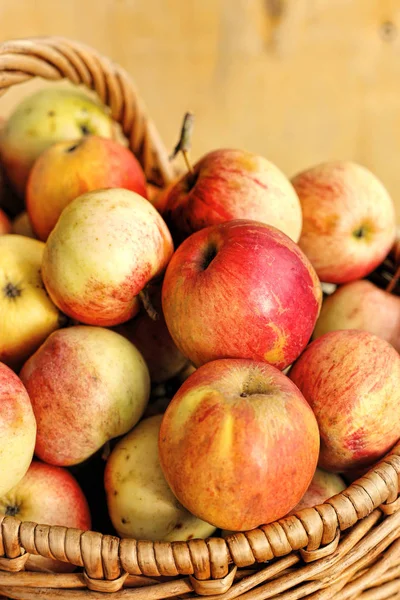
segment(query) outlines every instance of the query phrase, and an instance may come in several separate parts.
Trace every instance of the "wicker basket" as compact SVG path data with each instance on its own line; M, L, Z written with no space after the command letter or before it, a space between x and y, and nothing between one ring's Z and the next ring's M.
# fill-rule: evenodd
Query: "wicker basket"
M77 530L19 521L11 517L0 518L0 595L29 600L39 596L50 599L104 599L108 593L115 599L149 600L206 596L212 598L257 600L266 599L293 600L304 598L316 600L361 598L365 600L400 599L400 501L399 494L400 448L400 444L379 465L340 494L321 505L248 532L220 538L175 543L139 541ZM165 149L130 79L124 70L84 45L64 39L52 37L8 42L0 45L0 95L9 87L37 76L50 80L68 79L75 84L83 84L97 93L101 100L110 107L113 117L120 123L133 151L139 159L149 181L161 187L171 179L172 171ZM59 559L81 568L69 574L30 572L23 569L30 554Z

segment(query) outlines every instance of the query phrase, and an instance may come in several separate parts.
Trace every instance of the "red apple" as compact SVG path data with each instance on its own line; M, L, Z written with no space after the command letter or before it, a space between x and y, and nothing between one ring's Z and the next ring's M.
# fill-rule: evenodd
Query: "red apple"
M370 332L384 339L390 343L400 352L400 298L389 293L379 288L367 280L361 280L348 283L340 287L331 295L325 299L312 338L317 339L327 332L345 329L356 329Z
M183 356L174 343L167 328L162 311L161 302L161 287L155 285L148 288L150 300L159 317L155 321L150 317L144 309L133 319L123 324L116 327L115 330L132 342L141 353L149 369L151 379L153 383L162 383L176 376L188 363L187 357Z
M238 531L250 529L283 517L300 501L311 481L317 464L319 447L319 431L314 415L299 391L286 376L268 364L247 360L225 359L208 363L194 372L181 387L168 407L162 421L159 440L159 450L161 466L168 483L179 501L194 515L220 528Z
M172 239L165 223L159 213L148 201L138 194L128 190L117 188L113 189L92 191L80 196L65 208L46 243L42 266L43 281L52 300L69 317L90 325L112 326L127 321L138 312L139 304L138 295L151 280L163 272L173 252Z
M293 178L292 183L300 199L303 213L303 227L299 244L312 263L321 281L331 283L343 283L362 278L378 266L389 252L395 239L396 225L395 211L393 201L380 181L366 168L351 162L338 161L319 165L302 172Z
M87 459L109 440L127 433L140 419L148 402L150 387L148 370L140 353L128 340L111 330L95 327L75 326L59 330L50 336L25 364L20 375L28 391L37 422L36 456L48 463L59 466L75 465Z
M289 376L301 391L313 410L318 422L321 436L321 448L319 466L332 472L343 472L371 465L384 455L396 442L400 437L400 357L393 347L385 341L367 332L355 330L343 330L328 333L311 343L291 369Z
M190 361L197 366L219 358L246 358L265 361L281 369L292 363L304 349L312 333L321 306L321 288L313 267L295 243L283 233L272 227L255 221L237 220L204 229L192 235L178 248L169 265L165 276L162 295L163 309L168 328L177 346Z
M0 497L0 515L16 516L20 521L31 521L39 524L54 525L74 528L82 530L89 530L91 526L91 521L89 509L85 496L74 477L65 469L45 464L38 461L33 461L26 474L20 482L7 493ZM57 572L70 572L75 569L74 565L49 558L31 555L27 564L28 570L49 570Z
M323 503L330 498L340 493L347 487L345 482L339 475L322 470L318 468L315 473L311 482L311 483L303 497L290 514L293 514L304 508L311 508Z
M251 219L275 226L297 242L300 236L302 224L302 216L299 200L291 184L284 174L273 164L262 157L245 151L228 149L222 149L208 153L194 165L193 173L187 173L169 190L165 209L163 213L175 240L181 241L194 232L209 226L236 219Z
M2 235L7 234L11 232L11 223L4 211L0 209L0 235Z
M63 209L73 200L84 193L103 188L122 188L134 191L146 197L146 181L142 168L132 152L117 142L112 140L95 136L87 136L79 140L60 142L48 148L36 161L30 173L26 191L27 208L34 231L40 239L45 241L55 225Z
M36 422L28 394L21 381L12 370L0 362L0 486L0 495L5 494L20 481L25 474L31 462L35 446L36 432Z

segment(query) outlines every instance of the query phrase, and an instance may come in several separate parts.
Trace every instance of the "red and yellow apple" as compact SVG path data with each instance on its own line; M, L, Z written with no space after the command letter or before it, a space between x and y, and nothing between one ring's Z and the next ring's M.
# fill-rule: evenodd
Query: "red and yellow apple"
M75 478L65 469L45 464L38 461L33 461L24 477L11 490L0 496L0 515L14 516L21 521L29 521L41 524L69 527L84 530L91 529L91 519L88 505L85 497ZM40 556L30 555L27 565L28 570L49 570L55 572L72 572L76 567L69 563Z
M385 455L400 437L400 413L398 409L400 401L400 356L390 344L374 335L367 332L356 330L342 330L327 333L311 343L291 369L289 376L301 391L313 410L319 425L321 440L321 448L319 466L333 472L344 472L369 466Z
M65 314L85 324L108 326L116 325L131 319L139 310L139 294L152 279L162 274L173 253L173 243L166 225L159 213L145 198L129 190L115 189L93 191L78 197L65 208L46 243L42 266L43 281L52 300Z
M79 90L59 88L52 86L38 91L24 99L15 109L6 122L0 133L0 156L9 179L19 196L23 198L30 170L38 156L51 145L57 142L67 140L75 140L89 134L93 134L109 138L114 137L114 128L112 120L104 107Z
M151 381L154 383L162 383L174 377L188 364L188 360L178 349L173 341L169 332L162 312L161 299L161 287L154 285L148 288L150 300L159 317L156 320L152 319L144 309L133 319L123 324L116 327L115 330L133 343L141 353L149 369Z
M339 475L325 471L321 469L317 468L310 485L303 497L290 514L293 514L302 509L314 507L325 502L330 498L340 493L347 487L345 482Z
M168 484L182 505L194 515L220 528L236 531L247 530L283 517L301 500L313 477L317 464L319 448L319 434L316 420L309 406L295 385L279 371L266 363L240 359L224 359L208 363L195 371L181 387L168 407L162 421L159 440L160 463Z
M367 280L359 280L342 285L331 295L325 299L313 334L313 339L317 339L327 332L346 329L356 329L370 332L384 339L394 346L396 350L400 353L400 298L379 288Z
M97 451L109 440L126 433L139 421L146 407L150 391L150 380L148 370L140 353L128 340L111 330L95 327L75 326L52 333L34 355L25 363L20 376L29 393L37 423L36 456L49 464L60 466L68 466L80 463Z
M28 469L31 462L35 446L36 432L36 422L28 394L21 381L15 373L4 364L0 362L0 491L0 495L6 494L11 489L22 479Z
M179 349L196 366L221 358L246 358L265 361L281 369L291 364L302 352L310 339L321 305L321 287L313 267L295 243L283 233L273 227L253 221L236 220L204 229L191 235L176 251L167 269L163 284L162 301L164 314L169 331Z
M318 165L300 173L291 180L300 199L303 215L303 226L299 244L312 263L321 281L329 283L343 283L362 278L375 269L389 253L395 239L396 223L394 204L387 191L379 180L367 169L353 162L337 161Z
M146 181L142 168L132 152L114 140L93 136L87 136L79 140L58 142L50 147L36 160L31 170L26 189L26 204L32 226L39 239L45 241L55 225L63 209L73 200L84 193L103 188L122 188L131 190L146 197Z
M4 235L10 233L11 231L11 223L4 211L0 209L0 235Z
M194 232L209 226L236 219L246 219L255 220L277 227L297 243L300 236L302 225L302 216L300 204L297 195L288 179L275 165L264 158L246 151L230 149L221 149L209 153L193 166L193 170L182 177L168 192L165 209L163 213L174 238L180 242Z
M178 541L209 537L215 531L215 527L195 517L184 508L177 500L170 489L161 470L158 453L158 439L162 416L158 415L143 420L133 430L120 440L108 459L105 474L105 486L110 517L117 532L122 537L131 537L143 540Z
M50 299L45 291L41 276L41 266L44 248L43 242L18 235L9 234L0 237L0 360L18 371L22 365L37 349L47 337L51 333L66 323L66 317L62 315Z

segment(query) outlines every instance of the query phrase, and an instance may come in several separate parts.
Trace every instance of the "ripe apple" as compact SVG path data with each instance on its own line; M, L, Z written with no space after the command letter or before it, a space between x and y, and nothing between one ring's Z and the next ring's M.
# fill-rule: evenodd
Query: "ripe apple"
M131 190L146 197L146 180L143 170L132 152L114 140L93 136L88 136L76 141L65 141L52 145L37 159L30 172L26 190L26 200L28 213L34 230L39 238L45 241L55 225L63 209L73 200L84 193L103 188L122 188Z
M389 293L379 288L369 281L365 280L359 280L342 285L331 295L324 300L319 318L312 337L316 339L328 332L345 329L356 329L370 332L384 339L394 346L396 350L400 353L400 298Z
M400 413L398 409L400 401L400 356L392 346L385 341L367 332L356 330L342 330L328 333L311 343L291 369L289 376L301 391L313 410L319 425L321 437L321 448L319 466L332 472L343 472L371 465L384 455L396 442L400 437Z
M38 461L33 461L24 477L7 493L0 495L0 515L16 516L20 521L29 521L41 524L62 526L86 530L90 529L91 523L89 508L85 497L75 478L65 469L45 464ZM31 555L27 564L28 570L50 570L56 572L70 572L76 569L74 565L49 558Z
M50 299L45 291L41 276L41 266L44 248L43 242L18 235L9 235L0 236L0 313L1 317L0 336L0 360L16 370L20 368L27 358L32 355L47 337L51 333L66 323L66 317L62 315Z
M153 320L144 309L133 319L115 328L117 332L124 336L136 346L141 353L149 369L151 381L154 383L161 383L167 381L182 371L188 363L187 357L183 356L174 343L169 332L162 312L161 299L161 287L157 285L149 286L149 296L152 304L158 315L158 320Z
M36 237L32 229L28 214L25 210L13 220L12 225L12 233L31 238L35 239Z
M177 241L181 241L194 232L209 226L236 219L246 219L255 220L277 227L297 243L300 236L302 224L302 216L299 200L291 184L284 174L273 164L262 157L245 151L228 149L221 149L209 153L193 166L193 171L185 175L169 190L164 215L174 237Z
M126 433L137 423L144 411L149 398L150 382L148 370L140 353L128 340L111 330L95 327L75 326L52 333L40 348L25 364L20 375L29 393L38 426L35 455L51 465L68 466L80 463L97 451L109 440Z
M339 475L325 471L321 469L317 468L310 485L303 497L290 514L293 514L304 508L311 508L323 503L330 498L346 489L346 484L342 478Z
M11 232L11 225L10 221L4 211L0 209L0 235L2 235L7 234Z
M163 272L173 252L173 243L165 222L154 207L140 195L128 190L117 188L113 189L92 191L77 198L65 208L47 241L42 264L42 275L47 290L54 303L70 317L90 325L113 326L128 320L138 312L139 306L138 295L151 280Z
M207 228L193 234L178 248L169 265L164 280L162 294L163 309L167 325L173 339L180 350L196 366L221 358L248 358L265 361L281 369L287 368L300 354L310 339L321 305L321 288L313 267L295 243L284 234L273 227L253 221L236 220Z
M114 136L113 122L103 106L79 90L50 87L41 90L27 97L19 104L6 122L0 134L0 155L8 177L19 196L23 197L30 170L34 162L42 152L54 143L65 140L75 140L89 134L93 134L110 138Z
M113 450L108 460L105 472L105 486L110 517L119 536L144 540L177 541L209 537L215 531L215 527L197 518L187 511L177 500L168 486L160 466L158 454L158 439L162 415L157 415L144 420L122 439Z
M362 278L378 266L389 252L395 239L396 225L395 211L393 201L380 181L366 168L351 162L338 161L318 165L300 173L291 180L300 200L303 213L303 227L299 244L312 263L321 281L329 283L343 283Z
M5 494L19 482L25 474L31 462L35 446L36 430L36 423L30 400L27 392L19 378L12 370L0 362L0 491L0 495Z
M195 371L180 388L167 409L162 421L159 439L160 463L167 481L179 501L194 515L218 527L235 531L247 530L276 520L287 514L302 498L312 479L317 465L319 448L319 434L316 420L310 408L300 392L284 374L266 363L240 359L224 359L208 363Z

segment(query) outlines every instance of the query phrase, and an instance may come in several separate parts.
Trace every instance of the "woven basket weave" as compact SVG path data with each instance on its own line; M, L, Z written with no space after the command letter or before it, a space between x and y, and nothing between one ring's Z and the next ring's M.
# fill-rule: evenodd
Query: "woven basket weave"
M400 599L400 500L399 496L400 444L379 465L344 491L323 504L251 531L220 538L173 543L141 541L59 527L19 521L12 517L0 518L0 596L29 600L38 598L80 600L104 600L109 593L112 599L150 600L206 596L210 599L275 600L294 600L302 598L317 600L369 600ZM68 79L74 84L83 84L96 92L102 101L110 107L114 119L120 123L132 149L142 164L148 181L160 187L166 185L173 175L166 151L127 72L86 46L66 39L50 37L6 42L0 45L0 95L12 86L37 76L50 80ZM25 571L25 565L30 554L68 562L81 568L70 574L54 574Z

